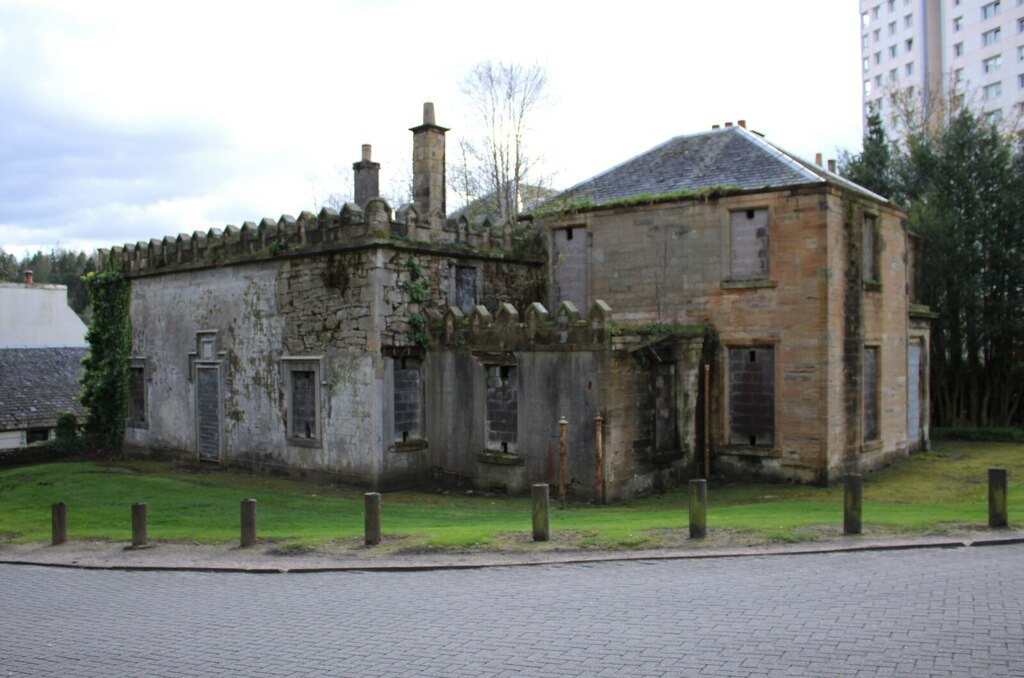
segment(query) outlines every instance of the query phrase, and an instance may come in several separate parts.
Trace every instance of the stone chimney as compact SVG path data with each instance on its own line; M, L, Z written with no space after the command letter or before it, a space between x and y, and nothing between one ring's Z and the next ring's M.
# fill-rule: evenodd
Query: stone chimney
M745 119L741 119L737 121L738 126L739 126L744 129L746 129L746 121Z
M446 217L445 134L449 129L436 125L433 102L426 102L423 107L423 124L409 129L414 133L413 148L413 200L422 224L430 227L443 225Z
M837 169L836 160L834 159L829 159L827 164L828 166L828 171L832 173L836 173Z
M354 181L354 201L360 208L365 208L369 200L379 196L379 174L380 164L371 161L371 144L362 144L362 157L359 162L353 163Z
M819 152L815 154L815 164L820 167L823 165L823 157L822 153Z
M34 271L30 270L23 271L24 284L29 285L33 284L33 272Z

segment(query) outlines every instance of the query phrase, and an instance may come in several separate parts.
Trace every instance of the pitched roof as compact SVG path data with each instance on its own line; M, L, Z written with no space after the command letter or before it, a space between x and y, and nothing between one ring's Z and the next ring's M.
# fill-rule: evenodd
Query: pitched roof
M74 412L80 416L84 414L84 410L76 399L81 389L79 382L82 374L82 360L87 352L87 348L34 348L0 349L0 430L20 430L30 428L48 428L54 426L58 414L65 411Z
M551 206L588 201L596 205L646 194L653 196L684 191L697 191L718 186L750 190L809 184L833 183L884 203L886 199L825 169L801 159L775 146L758 135L738 125L704 132L676 137L564 191L546 203Z

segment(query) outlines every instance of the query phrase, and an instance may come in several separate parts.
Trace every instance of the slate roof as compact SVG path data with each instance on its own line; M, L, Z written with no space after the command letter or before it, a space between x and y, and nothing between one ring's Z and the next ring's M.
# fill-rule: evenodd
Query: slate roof
M68 348L14 348L0 349L0 430L22 430L30 428L50 428L54 426L58 414L65 411L73 411L81 418L85 411L76 400L80 392L79 380L82 373L82 361L88 349L80 347Z
M811 184L834 183L881 202L886 199L823 168L798 158L775 146L759 135L738 125L674 138L560 193L545 204L554 207L559 203L591 202L597 205L614 200L629 198L643 194L656 195L681 191L695 191L716 186L737 187L744 190L755 190Z

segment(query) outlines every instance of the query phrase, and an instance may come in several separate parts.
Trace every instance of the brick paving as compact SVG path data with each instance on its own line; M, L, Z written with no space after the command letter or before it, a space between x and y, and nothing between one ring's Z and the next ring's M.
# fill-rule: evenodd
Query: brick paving
M658 561L637 561L415 572L343 572L275 574L79 570L0 564L0 676L491 676L1024 676L1024 544L986 547Z

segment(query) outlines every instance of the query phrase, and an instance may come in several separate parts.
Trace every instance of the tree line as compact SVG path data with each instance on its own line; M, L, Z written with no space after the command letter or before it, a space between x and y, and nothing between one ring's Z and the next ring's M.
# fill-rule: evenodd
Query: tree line
M31 255L26 254L20 261L12 254L6 252L0 246L0 280L10 282L21 282L23 278L23 271L32 270L35 283L65 285L68 289L68 304L81 317L87 321L90 300L82 277L96 269L92 257L83 252L78 252L61 248L55 248L46 253L38 251Z
M1024 387L1024 135L1007 130L965 106L953 106L940 119L909 127L903 139L889 139L879 114L869 115L861 153L840 157L841 174L902 206L908 212L908 229L922 237L923 248L918 279L921 283L920 300L938 315L931 324L930 378L933 425L940 426L1008 426L1021 424Z

